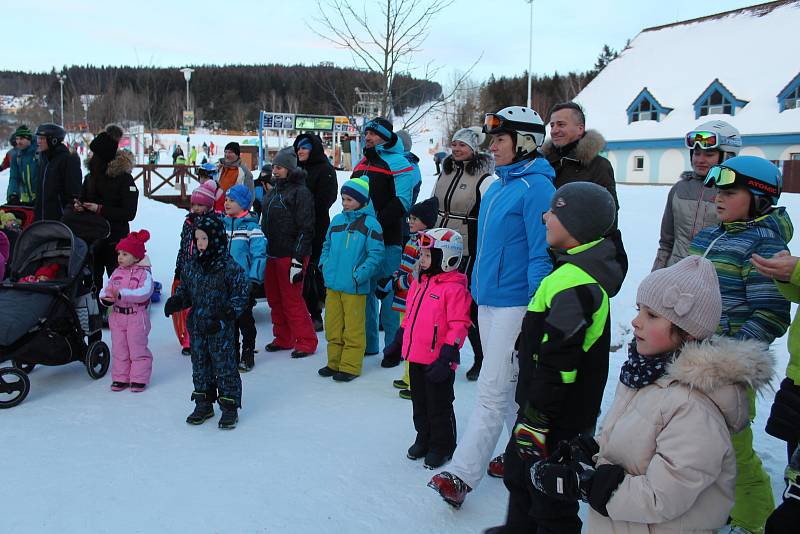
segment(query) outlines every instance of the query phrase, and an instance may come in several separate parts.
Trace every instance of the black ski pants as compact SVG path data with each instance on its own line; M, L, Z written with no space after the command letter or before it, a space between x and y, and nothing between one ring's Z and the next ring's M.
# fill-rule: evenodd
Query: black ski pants
M432 383L425 378L425 371L428 365L411 362L409 366L409 376L411 384L414 428L417 432L416 443L421 445L430 451L451 456L456 446L456 420L453 405L455 372L451 372L447 380L440 383Z

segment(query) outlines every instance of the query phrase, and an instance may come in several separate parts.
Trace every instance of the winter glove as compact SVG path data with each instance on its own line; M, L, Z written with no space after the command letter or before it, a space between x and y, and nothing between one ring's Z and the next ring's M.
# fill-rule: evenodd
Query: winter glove
M765 534L777 534L796 530L798 523L800 523L800 445L795 450L785 471L784 477L787 483L787 487L783 495L783 503L771 514L766 523Z
M569 502L575 502L579 499L588 502L595 470L590 466L575 461L565 464L553 462L549 459L536 461L530 469L532 484L536 489L554 499Z
M515 442L518 455L529 465L538 460L547 458L549 454L547 450L546 439L549 432L549 423L546 417L542 416L534 409L529 406L524 411L525 415L522 415L518 420L512 432L512 437Z
M775 396L770 415L766 425L766 432L771 435L787 442L797 442L800 438L800 386L795 385L791 379L785 378L781 383L780 387Z
M10 205L19 205L20 203L20 199L19 195L15 194L12 194L7 196L7 204Z
M387 296L391 293L394 280L393 276L377 280L377 286L375 290L375 294L377 298L381 300Z
M441 383L447 381L452 372L452 364L456 364L460 363L460 355L459 348L455 345L443 345L440 349L438 358L428 366L425 372L426 378L430 383Z
M568 442L569 452L571 459L576 461L593 467L595 464L593 458L599 451L599 446L593 437L587 434L581 434ZM562 444L560 442L559 447L560 448Z
M394 338L390 344L386 345L383 351L384 358L394 359L401 358L402 350L402 343L404 334L404 330L402 327L397 330Z
M594 510L608 518L608 512L606 508L608 502L624 479L625 477L625 472L623 468L617 465L611 464L604 464L594 469L593 474L590 480L583 483L589 486L587 488L588 497L587 502Z
M289 273L289 279L291 284L300 283L303 279L303 265L302 261L292 257Z
M254 302L256 297L260 289L260 284L255 281L251 281L248 288L248 302Z
M188 307L189 307L180 296L174 295L167 299L164 305L164 313L166 317L168 317L173 314Z

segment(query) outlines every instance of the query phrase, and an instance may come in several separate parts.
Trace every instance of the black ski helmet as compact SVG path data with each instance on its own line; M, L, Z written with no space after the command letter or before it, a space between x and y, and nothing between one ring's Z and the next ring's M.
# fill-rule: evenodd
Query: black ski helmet
M45 123L38 126L35 133L36 136L42 136L46 138L49 150L53 148L64 141L66 133L63 127L53 123Z

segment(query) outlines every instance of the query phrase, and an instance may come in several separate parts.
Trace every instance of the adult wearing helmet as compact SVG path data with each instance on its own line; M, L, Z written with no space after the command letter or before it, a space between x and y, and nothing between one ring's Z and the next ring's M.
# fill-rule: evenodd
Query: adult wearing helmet
M66 207L71 206L75 198L79 197L82 178L79 158L68 149L63 143L66 133L62 127L52 123L46 123L39 126L35 132L40 158L36 184L37 195L34 206L35 220L61 220Z
M479 151L479 146L485 141L485 134L477 127L459 129L453 136L451 143L452 153L442 160L442 170L435 184L433 194L438 200L440 208L437 226L450 228L460 233L464 241L464 255L458 270L467 276L471 284L477 243L478 225L478 216L482 198L493 181L494 159L490 154ZM478 327L477 306L474 302L471 316L474 326L470 329L469 337L475 357L473 365L467 372L467 378L472 381L477 380L482 366L483 356Z
M465 433L461 440L448 470L433 477L429 485L450 503L459 506L469 492L480 482L494 451L504 423L511 434L519 407L514 400L518 363L514 354L515 345L528 304L542 280L552 270L543 218L555 189L552 183L555 176L554 169L538 150L544 141L545 127L539 113L527 107L513 106L486 115L483 131L494 136L490 149L495 158L497 180L492 183L481 200L478 218L477 241L471 291L477 304L484 360L477 386L478 398ZM495 474L502 473L502 456L493 460Z
M718 334L741 340L755 340L769 344L786 332L790 318L790 306L770 278L752 268L754 255L764 258L771 258L785 251L793 233L791 221L784 207L776 207L782 188L782 179L779 169L767 159L751 156L737 156L709 169L705 182L708 187L717 187L716 206L720 224L700 230L687 251L692 255L701 255L711 260L717 271L722 299L722 313ZM774 508L770 479L753 448L753 433L749 425L743 430L731 436L737 464L735 503L730 513L731 526L747 532L762 532L767 518ZM751 422L755 416L755 397L752 388L748 388Z
M325 286L318 265L330 220L329 210L338 197L338 183L335 169L325 154L322 142L319 136L313 133L302 133L296 137L293 145L299 167L307 172L306 187L311 191L314 201L315 224L308 270L304 281L303 296L316 332L322 331L323 327L321 310L325 300Z
M10 156L10 174L7 195L7 203L12 204L33 205L36 197L36 181L38 170L38 163L37 148L33 141L33 134L27 126L21 125L13 135L16 141L14 149L8 152Z
M741 137L738 130L725 121L713 120L704 123L686 134L685 145L689 150L692 170L682 173L678 181L670 190L662 218L659 246L652 270L670 266L687 256L689 245L697 233L704 228L717 225L719 221L715 205L716 189L702 186L711 167L739 154L742 144Z

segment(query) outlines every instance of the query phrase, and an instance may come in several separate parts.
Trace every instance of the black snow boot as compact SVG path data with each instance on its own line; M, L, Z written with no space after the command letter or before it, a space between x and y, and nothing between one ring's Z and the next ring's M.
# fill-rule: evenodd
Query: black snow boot
M433 451L429 451L425 456L424 467L431 470L439 468L450 460L452 456L452 453L448 454L445 454Z
M428 453L428 446L416 440L412 445L407 452L407 458L413 460L417 460L425 457Z
M187 417L186 422L193 425L199 425L203 423L208 419L214 416L214 412L212 402L206 393L197 392L193 392L191 398L196 404L194 411Z
M225 397L220 397L218 402L219 402L222 413L218 425L219 429L227 430L234 429L238 421L238 409L235 400Z
M249 372L254 366L254 348L244 348L241 355L241 359L238 366L239 371L244 372Z

